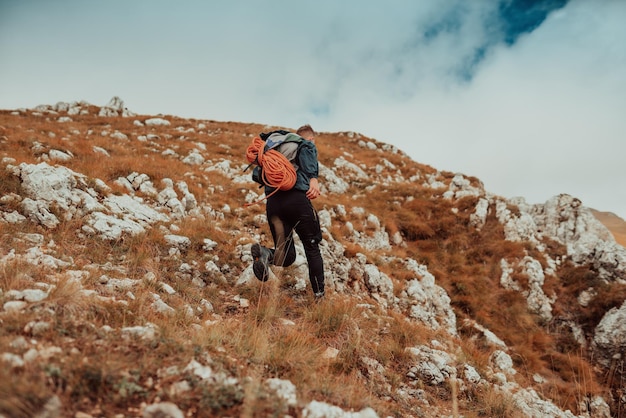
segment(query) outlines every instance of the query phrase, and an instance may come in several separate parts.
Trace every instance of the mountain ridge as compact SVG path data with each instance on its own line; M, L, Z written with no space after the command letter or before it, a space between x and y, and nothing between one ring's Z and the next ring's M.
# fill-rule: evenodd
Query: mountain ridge
M24 410L34 413L50 403L65 414L149 416L169 408L171 417L183 412L197 416L271 416L276 413L304 416L455 416L459 408L464 416L620 416L623 375L607 376L624 341L619 316L624 309L626 258L609 233L576 198L562 194L541 205L528 205L521 199L507 200L486 192L480 180L419 164L392 146L353 132L319 134L323 196L316 201L324 231L323 254L328 269L329 299L319 304L311 303L301 248L294 268L278 271L266 285L256 282L250 270L249 245L268 239L263 206L242 207L261 197L246 173L244 151L254 135L273 126L133 114L116 98L103 108L80 102L1 112L2 197L0 204L2 330L0 349L13 377L3 375L1 413L17 416ZM111 357L97 348L111 346Z
M626 221L614 213L600 210L592 209L592 213L609 229L614 236L617 242L621 245L626 247Z

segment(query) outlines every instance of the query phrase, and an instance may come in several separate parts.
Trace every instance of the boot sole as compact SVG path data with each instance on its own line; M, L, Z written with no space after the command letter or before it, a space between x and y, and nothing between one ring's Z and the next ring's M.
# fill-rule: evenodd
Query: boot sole
M269 269L267 265L267 260L265 263L262 258L262 252L260 244L256 243L251 246L251 254L254 260L253 265L253 270L255 277L259 280L264 282L268 280L269 276Z

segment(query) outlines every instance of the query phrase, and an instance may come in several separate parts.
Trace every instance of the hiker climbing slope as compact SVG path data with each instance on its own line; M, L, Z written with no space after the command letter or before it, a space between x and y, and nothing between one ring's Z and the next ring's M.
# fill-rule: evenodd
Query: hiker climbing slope
M253 141L247 152L248 162L258 164L253 173L253 179L264 185L267 198L266 209L267 217L275 248L267 248L258 243L252 244L251 253L254 261L253 266L254 275L263 282L268 279L270 265L287 266L292 265L296 258L293 233L297 233L304 247L308 265L310 283L315 297L320 298L324 296L324 266L319 246L322 236L318 215L311 202L321 194L318 179L319 167L314 139L316 134L310 125L304 125L297 130L295 135L286 131L276 131L260 134L261 143ZM283 155L284 159L275 155L270 159L271 151L277 151ZM290 164L292 167L281 167L281 164ZM272 178L276 178L276 182L272 183Z

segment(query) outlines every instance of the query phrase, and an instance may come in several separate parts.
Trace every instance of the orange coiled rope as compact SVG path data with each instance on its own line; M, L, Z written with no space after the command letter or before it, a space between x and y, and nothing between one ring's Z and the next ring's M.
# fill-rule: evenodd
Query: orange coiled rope
M269 195L255 202L244 205L247 206L261 202L280 190L284 191L292 189L296 183L297 177L296 170L288 159L279 151L273 150L264 151L265 143L260 137L255 137L247 149L246 156L249 163L258 165L262 167L262 179L265 184L276 189Z

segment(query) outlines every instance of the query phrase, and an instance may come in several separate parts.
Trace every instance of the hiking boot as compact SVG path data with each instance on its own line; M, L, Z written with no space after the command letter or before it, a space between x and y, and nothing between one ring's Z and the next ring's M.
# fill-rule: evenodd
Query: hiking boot
M269 276L269 268L271 253L271 251L257 243L254 243L251 248L251 254L254 260L253 265L253 271L257 279L264 282L268 280Z
M320 300L324 299L325 293L323 290L322 291L315 293L314 294L315 300L318 301L322 301Z

